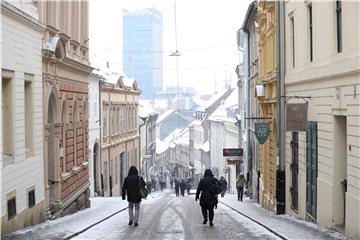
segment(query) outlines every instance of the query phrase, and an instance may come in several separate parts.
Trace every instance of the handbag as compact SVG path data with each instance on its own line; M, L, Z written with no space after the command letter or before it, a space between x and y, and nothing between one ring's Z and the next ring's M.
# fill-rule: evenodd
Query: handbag
M139 184L140 194L141 198L142 198L146 199L148 194L148 191L145 186L141 184L141 179L139 176Z

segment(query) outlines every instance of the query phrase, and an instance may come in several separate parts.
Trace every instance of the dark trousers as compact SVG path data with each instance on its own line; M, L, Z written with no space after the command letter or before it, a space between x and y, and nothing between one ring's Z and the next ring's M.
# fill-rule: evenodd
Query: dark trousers
M243 197L243 191L244 187L237 187L238 197L238 201L242 201Z
M212 222L214 218L214 206L204 205L205 206L201 206L202 213L205 221L206 220L208 219L208 212L209 214L209 221Z

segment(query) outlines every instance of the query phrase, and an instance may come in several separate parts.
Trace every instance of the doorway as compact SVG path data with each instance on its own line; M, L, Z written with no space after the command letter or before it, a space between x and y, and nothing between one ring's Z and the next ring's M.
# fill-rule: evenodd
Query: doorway
M299 156L299 152L298 141L299 143L298 136L298 132L292 132L291 148L292 150L292 161L290 166L291 172L291 179L292 179L290 191L291 193L291 208L296 211L298 210L298 171L299 167L298 166Z
M345 222L346 202L347 180L347 121L345 116L334 116L334 133L333 137L334 141L333 145L334 153L334 170L333 195L333 219L334 225L341 228L345 228Z
M94 147L93 148L93 182L94 191L97 195L101 195L100 190L99 192L99 187L98 185L99 181L98 166L99 168L98 159L98 143L95 143Z
M49 99L48 108L48 122L47 120L48 128L47 151L47 182L48 192L49 204L49 208L51 208L56 200L56 191L55 170L55 165L56 167L55 160L55 142L54 133L55 131L54 126L55 120L56 106L56 102L55 98L53 94L51 94Z
M317 171L318 157L318 153L317 122L308 122L307 126L306 137L306 211L307 215L311 220L316 221L317 215Z

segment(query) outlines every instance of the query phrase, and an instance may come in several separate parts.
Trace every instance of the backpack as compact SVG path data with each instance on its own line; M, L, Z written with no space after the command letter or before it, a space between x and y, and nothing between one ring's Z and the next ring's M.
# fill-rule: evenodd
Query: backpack
M216 195L221 193L221 186L219 182L217 181L216 181L210 185L209 190L213 195Z

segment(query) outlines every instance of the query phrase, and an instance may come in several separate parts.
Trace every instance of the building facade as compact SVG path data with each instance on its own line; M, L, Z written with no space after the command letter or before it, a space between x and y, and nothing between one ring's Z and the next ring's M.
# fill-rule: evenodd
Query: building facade
M88 1L59 2L49 1L38 1L40 19L47 25L43 38L43 49L42 53L43 61L42 70L43 68L44 134L45 187L45 194L47 201L48 214L54 218L77 210L83 207L89 207L89 185L88 162L88 87L91 70L88 54Z
M259 83L265 86L265 96L258 96L259 106L260 104L260 117L263 118L262 121L269 124L270 134L265 143L260 146L260 179L259 184L260 202L263 207L276 213L276 186L277 154L277 76L276 53L276 3L268 1L258 1L258 15L257 20L258 26L257 30L259 35L258 49L259 53Z
M236 193L236 177L241 173L240 168L242 161L241 156L233 157L223 157L223 148L238 148L238 130L237 121L235 117L238 112L238 92L234 90L231 94L210 116L208 120L209 122L209 139L210 161L210 167L212 170L215 177L220 178L222 175L227 180L228 186L228 191L232 193Z
M139 86L143 92L140 98L148 99L152 99L157 92L163 92L163 75L162 71L163 59L163 25L162 14L157 10L153 8L148 8L135 11L123 10L123 52L124 73L129 77L136 78Z
M2 77L0 89L1 102L0 115L0 147L1 169L1 235L44 221L46 216L46 205L44 187L43 117L42 84L42 61L41 57L42 41L42 35L45 29L45 25L39 21L38 10L36 4L26 1L8 2L2 0L1 5L1 56L2 60L1 67L1 73Z
M242 30L248 34L246 34L247 40L247 44L244 49L245 52L244 57L248 57L248 61L244 61L247 71L243 71L243 73L248 75L243 79L248 81L248 100L246 103L248 110L248 120L244 120L248 122L248 139L247 143L248 167L249 176L248 183L248 191L250 198L259 200L259 184L258 186L260 175L260 147L255 135L255 124L260 116L260 111L256 91L256 84L262 85L260 84L258 78L259 61L258 52L258 35L255 24L257 17L257 2L255 1L249 4L248 10L243 23Z
M150 180L150 168L154 165L156 156L156 122L158 114L150 109L140 105L139 110L139 132L140 136L139 147L140 153L141 167L144 178L146 181Z
M104 188L104 196L121 196L121 188L124 180L128 173L130 166L135 166L139 170L139 174L143 174L140 169L139 146L138 113L138 102L141 92L134 79L128 79L116 73L104 74L104 81L101 86L101 125L101 148L102 170L102 176Z
M360 170L359 166L360 158L360 94L360 75L359 2L343 1L332 1L326 2L308 1L304 2L290 1L285 3L286 51L286 73L285 77L286 91L286 96L304 96L304 99L293 99L287 103L307 103L307 128L301 131L287 131L286 136L286 211L304 219L308 219L330 228L334 228L356 238L360 238Z
M90 190L90 197L98 196L102 196L103 190L101 187L101 172L102 168L100 152L100 106L99 102L100 96L100 81L102 80L102 76L97 73L93 71L90 77L89 86L89 95L88 99L89 105L89 163Z

